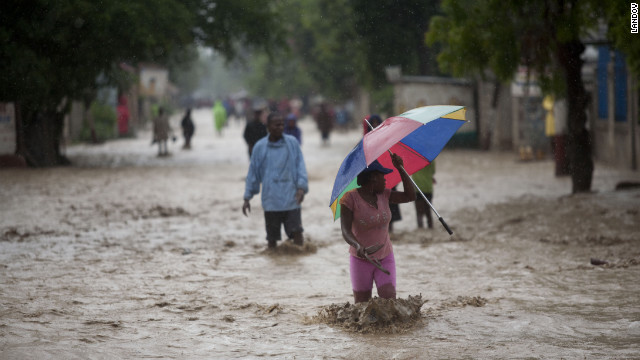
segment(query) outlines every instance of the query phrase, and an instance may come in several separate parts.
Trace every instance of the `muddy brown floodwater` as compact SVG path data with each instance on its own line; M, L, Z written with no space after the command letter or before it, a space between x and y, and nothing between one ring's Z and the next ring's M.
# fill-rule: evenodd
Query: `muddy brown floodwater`
M402 217L392 236L397 264L399 300L393 304L373 304L367 309L354 308L350 287L347 246L340 236L339 222L332 222L328 201L339 164L360 136L358 130L332 134L330 147L323 147L311 120L302 121L303 149L309 173L310 191L303 204L303 223L308 244L304 249L287 249L288 243L277 252L265 251L263 214L258 197L253 199L249 218L240 213L248 160L240 123L232 122L220 138L213 132L210 110L193 111L197 127L191 152L170 143L171 156L157 159L148 132L140 131L139 138L113 141L98 146L76 145L65 150L75 167L0 170L0 359L102 359L127 358L210 359L352 359L356 358L411 359L451 358L458 359L627 359L640 357L640 190L613 191L618 181L640 181L640 175L596 164L592 193L570 196L570 179L553 177L553 161L519 162L514 154L447 149L438 157L434 205L456 234L450 238L438 223L434 230L417 230L413 205L401 204Z

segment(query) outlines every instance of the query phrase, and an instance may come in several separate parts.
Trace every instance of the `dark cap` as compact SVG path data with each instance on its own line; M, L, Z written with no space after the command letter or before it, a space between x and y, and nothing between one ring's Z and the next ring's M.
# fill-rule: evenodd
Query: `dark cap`
M394 171L393 170L384 167L376 160L374 160L369 166L360 172L362 173L366 173L376 171L380 172L384 174L388 174Z

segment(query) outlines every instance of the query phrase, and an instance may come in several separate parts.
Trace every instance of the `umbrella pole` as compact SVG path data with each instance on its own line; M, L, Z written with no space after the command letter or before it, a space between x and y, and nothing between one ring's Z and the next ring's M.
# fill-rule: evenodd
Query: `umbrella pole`
M424 194L420 189L415 182L402 166L401 167L402 171L408 176L415 188L433 211L438 218L438 219L444 227L450 236L454 234L447 224ZM374 130L373 126L369 123L368 119L365 119L366 122L371 130ZM392 150L387 150L391 155L394 154L390 151Z
M402 171L407 175L413 184L415 188L433 211L438 218L438 219L444 227L450 236L454 234L447 224L434 207L424 194L420 189L415 182L408 174L404 168L405 167L401 167Z

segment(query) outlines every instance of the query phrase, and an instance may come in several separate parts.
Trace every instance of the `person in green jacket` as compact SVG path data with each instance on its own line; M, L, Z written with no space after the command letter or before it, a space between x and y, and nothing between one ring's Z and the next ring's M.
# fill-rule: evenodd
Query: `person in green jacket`
M434 177L435 171L435 160L427 166L413 174L412 177L418 187L424 194L429 201L432 202L433 194L433 184L437 182ZM415 201L415 205L418 229L424 227L423 219L426 215L428 229L433 229L432 210L422 196L418 195Z
M226 123L227 117L227 113L221 101L217 100L214 105L213 109L214 125L217 132L220 137L222 134L222 129Z

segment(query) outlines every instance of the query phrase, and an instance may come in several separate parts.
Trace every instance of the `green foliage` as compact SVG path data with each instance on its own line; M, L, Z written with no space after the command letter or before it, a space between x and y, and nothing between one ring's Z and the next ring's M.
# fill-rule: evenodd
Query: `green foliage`
M206 70L202 62L197 47L195 45L185 46L182 51L172 53L168 61L169 73L169 80L178 87L183 93L190 94L200 86L200 81L204 75Z
M42 109L56 107L64 97L81 98L87 89L94 88L99 74L111 74L114 70L114 62L131 59L150 60L159 59L178 45L192 40L189 28L191 14L173 0L128 2L123 0L104 2L61 0L57 1L35 0L18 1L8 0L2 2L0 14L0 60L5 70L0 75L0 98L20 101Z
M92 118L97 141L102 141L114 138L116 137L116 129L117 115L113 107L97 101L93 101L90 107L90 114ZM91 133L91 127L87 120L84 121L81 139L85 141L93 141Z
M372 91L371 94L371 101L373 105L372 113L385 114L388 116L394 115L394 93L393 86L389 85L386 85Z
M435 59L435 52L426 46L424 38L429 26L429 19L438 13L439 0L384 0L373 2L366 0L350 0L353 10L353 20L356 33L361 44L362 58L368 77L365 81L371 89L386 83L385 67L391 65L401 65L403 73L411 75L438 75Z
M313 93L315 87L310 72L306 71L309 64L304 64L299 57L293 57L287 58L284 53L279 61L277 58L272 61L265 55L259 54L254 57L251 65L252 71L245 81L248 87L253 93L272 98L277 98L308 94Z
M442 5L443 15L432 18L426 41L430 44L442 44L443 48L437 59L441 69L456 76L484 75L488 69L501 81L510 81L519 64L527 65L540 76L541 83L545 92L564 96L566 89L565 76L556 57L559 45L589 37L589 32L595 30L602 19L609 25L608 35L614 45L626 54L632 67L640 71L640 41L635 41L630 32L630 5L622 0L602 2L592 0L556 2L539 0L535 1L469 0L443 0Z
M228 59L235 57L237 44L267 50L282 43L282 28L270 0L114 0L104 1L80 0L3 0L0 6L0 101L13 101L19 105L24 134L19 139L18 150L25 155L34 154L31 163L52 164L60 159L59 140L62 133L62 115L59 107L64 100L81 99L88 105L95 97L97 88L107 84L117 85L121 91L132 82L118 67L122 61L135 66L143 62L174 65L184 61L194 54L189 49L194 43L215 48ZM37 122L40 114L46 114L45 121L54 123L56 131L43 131L46 127L30 125ZM36 141L43 136L48 141Z
M387 84L385 67L389 65L401 65L405 74L436 74L435 53L427 48L424 39L430 16L436 13L438 0L386 0L373 3L365 0L281 0L277 9L286 25L288 49L280 51L271 58L254 56L251 65L254 75L247 80L253 92L275 97L297 94L321 94L331 99L340 100L351 98L360 86L373 91Z
M276 15L267 1L238 0L212 1L188 0L114 0L99 2L87 0L4 0L0 6L0 58L3 70L0 74L0 100L19 100L39 109L55 108L64 97L81 98L87 94L87 89L96 89L96 79L101 75L113 83L118 62L127 61L135 65L140 62L177 63L183 62L195 53L189 49L195 41L212 46L230 59L237 54L233 44L240 43L262 49L277 45L281 32Z
M185 0L196 18L194 31L200 44L212 47L231 60L238 55L240 43L246 47L271 54L275 49L283 48L285 35L284 20L276 9L278 1L260 0Z
M502 2L498 1L444 0L442 4L443 15L434 16L431 20L431 26L426 38L428 44L433 45L437 43L442 43L442 49L437 58L442 71L460 77L479 74L483 75L487 68L491 69L500 80L510 80L518 66L520 56L518 42L518 21L513 10L507 5L501 7Z
M288 47L280 50L271 57L255 55L250 65L253 75L246 80L252 92L271 97L311 94L322 94L330 98L342 100L351 97L358 83L359 56L357 50L357 41L351 21L351 9L347 0L326 1L316 0L284 0L279 2L278 11L286 22Z
M607 35L615 48L623 52L626 56L626 60L630 68L636 75L640 75L640 41L639 34L632 34L630 30L631 11L630 2L622 0L607 1L603 5L609 30Z

